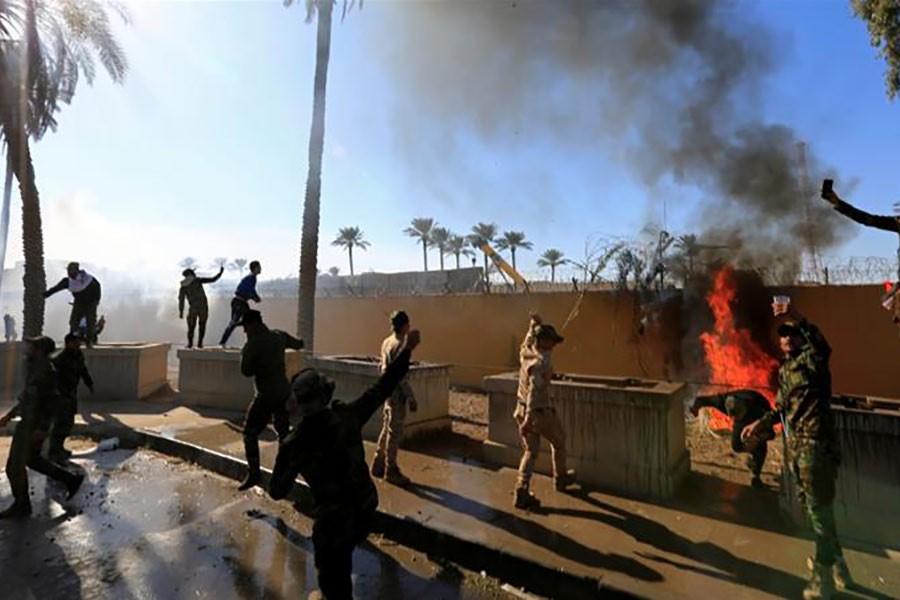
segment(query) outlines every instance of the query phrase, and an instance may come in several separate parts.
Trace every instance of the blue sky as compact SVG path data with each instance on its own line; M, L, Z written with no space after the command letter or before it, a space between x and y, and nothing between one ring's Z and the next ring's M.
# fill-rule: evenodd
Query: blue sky
M268 277L296 273L301 212L305 184L315 49L315 26L305 24L303 8L286 9L277 1L153 2L131 1L132 25L118 28L131 68L123 86L115 86L100 72L93 87L81 86L74 102L59 115L59 130L35 145L34 156L45 221L47 258L73 258L143 272L154 278L178 278L178 261L189 254L206 262L217 256L259 258ZM692 189L645 189L628 170L612 163L598 171L589 157L553 140L526 140L511 149L480 145L462 136L460 142L490 177L483 197L471 197L453 181L480 173L452 172L425 186L404 168L387 107L406 90L396 88L376 46L391 26L383 2L373 1L334 26L329 81L319 265L323 270L335 264L347 273L346 255L329 244L340 226L359 225L373 247L355 255L357 272L420 269L422 249L401 233L412 217L428 216L463 234L477 221L495 221L504 229L524 230L536 249L519 255L520 270L533 277L539 252L553 246L578 259L588 236L599 234L633 238L648 218L662 220L662 198L666 198L666 226L675 233L691 231ZM888 102L883 89L883 66L869 45L864 25L853 18L847 1L813 0L743 3L779 35L778 70L761 91L767 119L792 125L824 161L839 168L843 178L860 178L850 199L866 209L886 214L900 197L900 181L894 167L900 144L900 106ZM516 161L523 155L546 157L547 175L563 193L541 204L521 201L530 195ZM849 256L893 256L897 242L890 234L863 231L833 254ZM19 205L14 203L7 266L21 259ZM422 135L441 134L442 122L421 122ZM434 187L447 183L447 194L433 194ZM438 265L433 251L429 266Z

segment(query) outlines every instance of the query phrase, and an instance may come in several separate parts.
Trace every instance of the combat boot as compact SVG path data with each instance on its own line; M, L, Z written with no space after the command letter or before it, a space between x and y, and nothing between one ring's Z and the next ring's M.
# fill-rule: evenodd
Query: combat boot
M555 482L555 487L557 491L564 491L567 487L576 484L575 475L575 470L569 469L564 473L557 476Z
M540 507L540 501L526 488L517 488L515 491L515 497L514 504L515 508L526 510Z
M71 500L77 493L81 486L85 478L84 474L78 473L80 474L74 474L70 477L66 483L67 491L67 500Z
M32 508L30 503L15 503L3 511L0 511L0 519L7 519L26 518L31 516L32 512Z
M829 600L835 595L835 585L831 571L832 569L823 565L814 564L811 579L804 590L803 595L804 600Z
M840 556L836 558L832 568L832 576L836 589L840 591L846 590L852 583L852 577L849 571L849 568L844 557ZM807 557L807 566L810 572L813 572L815 566L813 557Z
M400 487L406 487L412 482L408 477L403 474L397 466L387 467L384 477L384 481Z
M373 459L371 470L371 474L374 478L379 479L383 479L385 475L385 457L384 453L377 451Z

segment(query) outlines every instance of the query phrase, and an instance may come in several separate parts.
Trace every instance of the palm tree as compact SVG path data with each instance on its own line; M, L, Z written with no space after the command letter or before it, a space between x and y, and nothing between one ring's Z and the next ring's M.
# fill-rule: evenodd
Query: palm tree
M432 244L431 236L436 223L432 218L416 218L411 221L411 226L406 228L404 231L409 237L417 238L421 241L423 249L424 269L427 273L428 269L427 252L428 246Z
M235 270L239 271L239 276L243 279L243 271L246 266L249 260L245 258L235 258L232 262L227 265L228 269L233 271Z
M431 233L431 244L439 250L440 260L440 267L441 271L444 271L444 256L448 253L447 246L452 235L450 231L443 227L435 227Z
M460 269L460 257L463 256L474 257L474 252L468 247L468 241L465 237L453 234L452 234L446 244L446 252L455 256L456 262L456 270Z
M490 245L493 244L497 234L497 225L493 223L484 223L480 222L472 227L472 232L468 237L469 244L478 252L482 252L482 246L486 244ZM483 253L484 269L484 274L485 282L488 282L488 272L489 268L487 255Z
M565 258L563 252L556 249L547 249L537 261L537 265L542 268L550 267L551 271L551 283L555 283L555 269L559 266L568 262Z
M340 272L340 268L336 266L331 266L328 270L329 275L333 277L338 277Z
M128 69L123 51L111 31L105 2L98 0L71 0L64 2L41 0L5 0L0 3L0 39L7 40L0 43L0 133L17 179L22 203L22 233L25 264L23 336L34 336L42 334L44 318L43 293L46 287L40 202L30 145L30 138L38 140L47 132L56 129L56 114L63 105L71 102L81 76L91 85L96 70L95 55L114 82L121 83ZM115 7L125 22L128 16L120 8ZM7 41L15 38L23 41Z
M497 242L497 249L502 250L509 250L511 254L512 264L513 269L516 270L516 250L519 248L530 250L534 247L531 242L526 241L524 232L514 231L506 231L503 235Z
M332 243L333 246L339 246L347 249L349 254L350 272L351 278L354 274L353 253L354 246L363 250L370 246L370 243L364 240L362 231L357 227L348 227L346 228L340 228L338 235Z
M12 186L14 174L12 162L8 152L6 155L6 170L3 197L2 209L0 209L0 291L2 291L2 280L3 266L5 263L5 257L8 237Z
M311 352L314 348L315 293L318 272L317 261L320 214L321 179L325 129L325 106L333 11L335 0L305 0L307 23L311 23L315 14L317 18L316 66L314 75L313 108L308 157L308 173L304 202L300 254L299 291L297 327L297 333L305 341L305 345ZM343 0L343 16L356 5L356 0ZM284 0L285 6L290 7L296 0Z
M188 269L195 270L198 266L198 261L194 258L189 256L185 258L180 261L179 266L183 269Z

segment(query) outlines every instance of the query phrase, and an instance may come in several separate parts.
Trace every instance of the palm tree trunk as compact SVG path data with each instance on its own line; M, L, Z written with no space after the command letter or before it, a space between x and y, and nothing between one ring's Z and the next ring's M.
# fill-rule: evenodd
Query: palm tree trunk
M6 171L3 198L2 210L0 210L0 292L2 292L2 277L8 240L9 223L13 176L14 175L13 164L11 159L11 155L7 150L6 159Z
M427 242L424 238L422 239L423 249L424 269L426 273L428 271L427 250Z
M511 246L510 250L511 252L512 266L514 270L517 270L516 263L516 248Z
M455 252L456 265L456 269L459 270L460 268L460 254L462 253L457 252L456 254Z
M551 282L552 284L555 283L555 270L556 266L557 265L551 264Z
M14 167L22 201L23 252L24 256L23 337L42 335L44 322L44 301L43 294L46 288L46 280L44 266L42 227L39 195L27 136L23 130L11 123L5 123L4 128L8 143L7 148Z
M301 241L297 330L307 349L314 350L314 334L318 239L319 235L321 179L322 160L324 147L327 74L330 52L330 45L333 3L327 0L317 3L317 48L314 86L313 113L309 145L309 167L303 213L302 237Z
M350 274L352 278L354 274L354 270L352 245L348 247L349 258L350 268Z
M444 272L444 252L443 248L439 248L440 256L440 270Z

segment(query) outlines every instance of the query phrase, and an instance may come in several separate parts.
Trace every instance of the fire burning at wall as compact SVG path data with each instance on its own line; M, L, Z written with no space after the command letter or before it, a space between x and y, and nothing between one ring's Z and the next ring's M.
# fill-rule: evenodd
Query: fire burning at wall
M706 299L714 317L714 325L712 331L701 334L700 339L704 350L706 363L710 371L710 384L715 386L718 392L737 389L753 389L764 395L774 406L774 394L770 386L771 379L778 363L754 341L749 330L737 327L734 312L734 304L737 298L737 283L734 271L729 265L719 270L714 277L713 287ZM731 419L717 411L710 410L709 429L722 430L731 429Z

